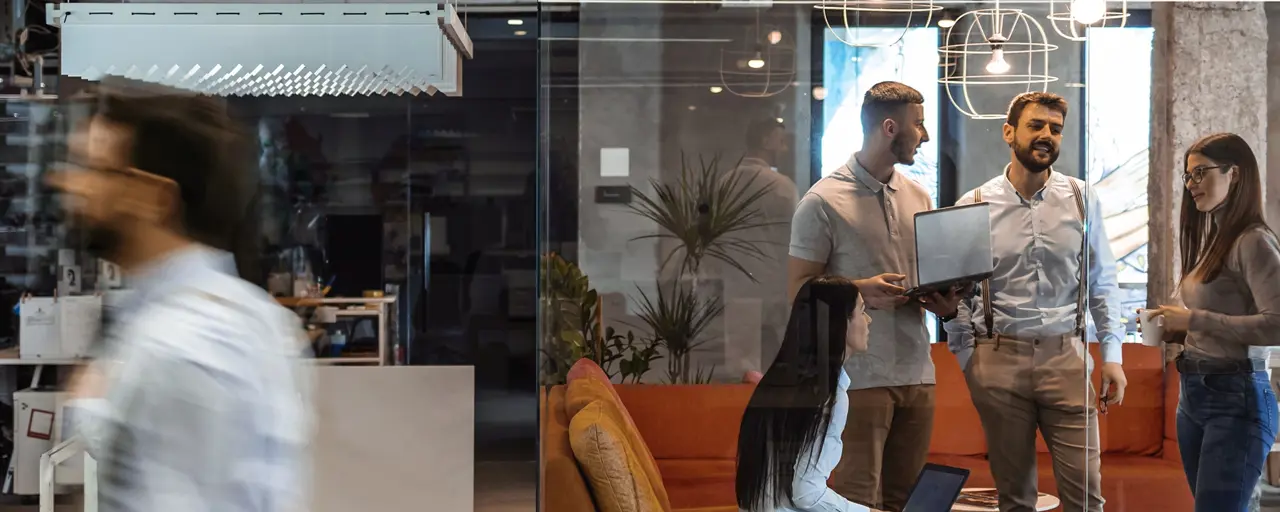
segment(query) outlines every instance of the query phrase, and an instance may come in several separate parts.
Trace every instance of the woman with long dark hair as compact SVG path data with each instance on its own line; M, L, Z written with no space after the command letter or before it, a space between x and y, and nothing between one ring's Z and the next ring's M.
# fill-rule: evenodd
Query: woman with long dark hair
M853 503L828 488L826 481L839 461L842 451L841 437L849 407L847 390L850 382L842 367L851 353L866 350L870 320L854 282L841 277L821 276L809 280L799 291L793 304L787 330L778 355L760 380L743 416L739 435L736 486L737 503L740 509L750 512L810 511L818 512L869 511L867 507Z
M1226 133L1206 136L1191 146L1184 158L1184 191L1181 212L1181 241L1182 275L1177 292L1185 306L1161 306L1152 316L1162 317L1166 339L1179 339L1185 348L1175 363L1181 375L1181 393L1177 414L1178 445L1197 511L1246 511L1277 433L1277 401L1265 370L1267 346L1280 345L1280 241L1264 221L1261 180L1256 156L1240 136Z

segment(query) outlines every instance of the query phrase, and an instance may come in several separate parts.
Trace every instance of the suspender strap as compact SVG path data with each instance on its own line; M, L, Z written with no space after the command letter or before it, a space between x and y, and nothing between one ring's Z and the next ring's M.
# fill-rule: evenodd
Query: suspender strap
M989 277L981 282L981 296L983 304L984 322L986 329L986 336L990 337L994 337L994 323L992 306L991 306ZM981 186L975 190L975 202L979 203L983 203Z
M1086 209L1081 189L1076 180L1068 178L1076 202L1082 228L1082 238L1080 251L1078 259L1079 267L1079 279L1077 299L1075 334L1083 340L1086 331L1085 326L1086 296L1088 260L1087 252L1088 238L1088 226Z
M1082 192L1078 183L1073 179L1068 178L1076 204L1082 228L1082 239L1080 251L1078 258L1079 268L1075 334L1083 339L1085 332L1086 290L1088 261L1087 252L1088 237L1087 230L1087 215ZM989 278L981 283L981 293L983 304L984 322L986 329L986 336L994 337L994 326L993 311L990 296L990 287ZM975 190L975 202L979 203L983 202L981 186Z

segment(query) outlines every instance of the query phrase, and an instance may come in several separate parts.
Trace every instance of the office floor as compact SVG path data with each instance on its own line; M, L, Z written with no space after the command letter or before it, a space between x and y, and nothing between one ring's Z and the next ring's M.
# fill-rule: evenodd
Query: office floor
M536 512L537 462L486 462L477 465L475 483L475 512ZM17 498L3 495L0 499L0 512L38 512L38 505L19 505ZM55 512L80 512L80 507L75 504L57 506Z

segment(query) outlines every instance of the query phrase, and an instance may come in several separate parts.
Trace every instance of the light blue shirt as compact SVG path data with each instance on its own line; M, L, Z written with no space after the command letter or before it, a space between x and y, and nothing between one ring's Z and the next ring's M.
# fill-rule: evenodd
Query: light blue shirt
M820 449L816 446L809 449L798 461L792 486L792 506L776 508L774 512L870 512L868 507L849 501L828 487L827 481L840 460L843 452L842 434L846 424L849 409L848 392L851 382L847 373L842 369L840 373L829 424L820 443Z
M1044 187L1029 198L1023 198L1008 179L1006 172L981 186L983 201L990 204L994 273L989 282L995 332L1020 339L1046 338L1073 334L1077 319L1077 295L1079 286L1081 241L1085 233L1070 181L1075 179L1084 196L1087 216L1088 262L1086 303L1101 343L1104 362L1122 363L1121 345L1125 328L1117 292L1116 264L1103 223L1102 210L1096 197L1083 181L1053 171ZM963 368L972 352L975 335L987 337L982 296L978 295L961 303L957 317L945 325L950 350L957 355ZM957 201L957 205L974 204L976 195L972 191Z
M279 305L263 291L236 277L230 255L195 245L169 255L131 278L135 292L119 309L119 320L109 332L105 355L92 364L105 377L106 398L73 400L67 404L90 453L99 461L99 501L103 512L289 512L305 510L309 493L311 416L309 367L299 358L304 340L297 317Z

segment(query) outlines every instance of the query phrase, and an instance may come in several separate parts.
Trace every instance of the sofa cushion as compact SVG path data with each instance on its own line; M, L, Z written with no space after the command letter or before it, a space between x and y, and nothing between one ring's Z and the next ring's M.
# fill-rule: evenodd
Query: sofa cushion
M611 383L589 374L585 374L580 377L569 381L566 394L566 413L572 421L581 410L592 403L602 403L602 412L613 416L613 420L620 428L619 432L630 446L632 451L638 459L637 464L649 481L654 482L654 491L663 511L671 511L671 502L663 483L663 479L655 459L645 439L641 434L627 409L618 399Z
M540 495L543 502L542 510L551 510L567 512L595 512L595 507L585 480L578 465L569 440L569 420L565 412L564 402L565 386L557 385L548 390L544 387L540 399L542 426L543 480L543 491Z
M743 413L756 386L748 384L675 385L654 385L634 384L614 387L635 420L637 427L654 457L658 459L711 459L736 460L738 433Z
M655 483L648 478L615 413L610 410L614 405L608 401L595 401L582 408L570 421L570 442L577 461L586 475L597 505L601 512L662 512L664 508L654 491Z
M985 454L987 450L985 435L977 412L972 402L963 373L955 357L944 342L931 345L931 354L935 367L936 384L935 389L935 425L932 431L929 452L933 454L974 456Z
M735 487L736 481L736 461L732 459L660 459L658 464L663 476L663 481L672 503L677 510L688 508L710 507L736 503Z

